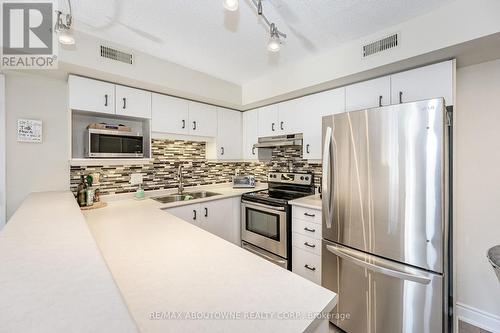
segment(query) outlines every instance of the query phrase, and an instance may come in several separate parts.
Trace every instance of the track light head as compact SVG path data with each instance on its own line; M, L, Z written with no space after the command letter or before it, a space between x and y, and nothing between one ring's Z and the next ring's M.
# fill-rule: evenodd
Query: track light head
M226 10L230 11L234 11L238 10L239 4L239 0L223 0L223 5Z

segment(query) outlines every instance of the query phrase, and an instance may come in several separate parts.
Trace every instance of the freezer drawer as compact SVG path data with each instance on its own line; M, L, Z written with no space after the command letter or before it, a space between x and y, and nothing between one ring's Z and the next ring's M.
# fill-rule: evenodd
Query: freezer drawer
M443 331L443 276L431 273L367 254L323 240L322 247L322 285L338 294L340 299L333 313L344 316L332 316L332 323L349 333L437 333ZM336 318L346 318L341 320Z

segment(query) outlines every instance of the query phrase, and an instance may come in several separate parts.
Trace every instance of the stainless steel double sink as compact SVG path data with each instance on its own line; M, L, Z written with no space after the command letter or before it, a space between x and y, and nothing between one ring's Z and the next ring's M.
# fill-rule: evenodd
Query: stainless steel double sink
M153 197L152 199L161 203L169 203L183 201L187 201L197 199L210 197L214 196L221 195L220 193L211 192L207 191L198 191L196 192L188 192L181 194L173 194L162 196L157 197Z

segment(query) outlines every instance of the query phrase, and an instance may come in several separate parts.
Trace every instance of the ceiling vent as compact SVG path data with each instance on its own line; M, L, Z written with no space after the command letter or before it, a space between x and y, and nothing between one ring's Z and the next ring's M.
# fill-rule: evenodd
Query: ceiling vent
M107 58L113 60L122 62L128 64L133 64L133 55L129 53L124 52L105 46L100 45L100 53L101 57Z
M363 58L365 58L374 54L381 52L397 47L399 43L399 34L394 34L392 35L384 38L368 44L363 46Z

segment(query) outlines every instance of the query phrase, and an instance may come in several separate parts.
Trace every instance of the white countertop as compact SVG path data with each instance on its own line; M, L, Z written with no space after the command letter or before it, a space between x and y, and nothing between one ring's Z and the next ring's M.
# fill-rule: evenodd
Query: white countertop
M313 209L320 210L322 209L322 200L319 194L315 195L313 195L296 199L288 202L292 205Z
M32 194L28 197L0 233L0 332L137 332L137 328L118 290L80 211L71 192L47 192Z
M255 188L233 188L230 183L221 183L223 184L207 185L188 187L184 188L183 194L189 194L190 192L205 191L215 192L220 195L192 200L188 200L169 203L157 203L159 204L158 208L169 208L198 203L223 199L227 198L240 196L245 193L267 189L267 183L257 183ZM159 197L171 194L177 194L178 189L170 189L166 190L160 190L146 191L144 199L136 200L133 193L127 193L115 195L110 195L102 196L102 200L108 203L132 199L136 201L144 201L155 197Z
M334 293L275 265L220 238L177 218L160 208L173 205L163 205L151 199L136 200L128 196L119 196L120 200L106 198L109 207L85 212L87 223L101 252L100 256L72 195L68 193L41 193L30 196L0 234L0 331L101 332L133 332L137 330L144 332L310 332L320 324L313 315L331 311L338 300ZM236 196L255 189L235 190L227 186L190 188L191 192L199 189L215 191L224 195L205 199L189 201L185 204ZM222 315L244 318L240 319L192 319L199 316L218 316ZM173 312L192 317L186 320L172 319ZM292 313L300 319L280 319Z
M296 332L312 331L317 323L312 317L293 320L150 320L151 312L199 312L211 315L218 313L248 315L255 313L277 316L292 312L304 315L331 311L336 303L336 295L330 291L300 277L195 226L159 209L165 206L152 200L126 199L109 203L107 208L84 212L90 228L135 320L142 332ZM229 195L246 190L238 190L218 188L217 192Z

